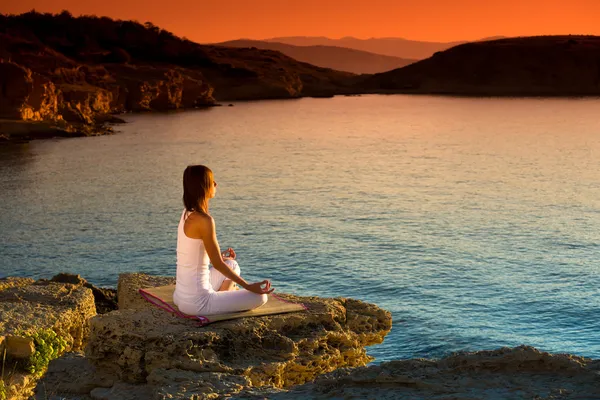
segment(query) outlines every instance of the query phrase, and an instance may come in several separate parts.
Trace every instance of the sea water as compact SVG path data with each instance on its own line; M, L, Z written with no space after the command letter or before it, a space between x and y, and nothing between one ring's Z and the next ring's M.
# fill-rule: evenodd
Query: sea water
M378 362L392 359L442 356L458 350L476 350L528 344L553 353L566 352L600 358L600 99L470 98L423 96L363 96L236 103L231 107L162 114L129 115L113 136L48 140L0 147L0 276L50 277L59 272L79 273L95 285L115 287L119 273L136 271L159 275L174 275L177 224L182 210L182 171L188 164L203 163L213 168L218 187L209 212L215 217L220 246L236 249L243 274L249 281L269 278L277 291L305 295L353 297L392 311L394 327L383 343L368 349Z

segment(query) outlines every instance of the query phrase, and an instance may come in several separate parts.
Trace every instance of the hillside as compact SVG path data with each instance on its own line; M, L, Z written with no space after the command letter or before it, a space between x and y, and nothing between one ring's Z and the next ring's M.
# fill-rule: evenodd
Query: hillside
M358 50L340 47L319 45L313 46L297 46L283 43L248 40L235 40L215 44L221 46L265 49L278 51L299 61L306 62L313 65L341 71L345 71L357 74L371 74L388 71L406 66L416 61L411 59L405 59L377 54Z
M178 37L149 23L143 25L136 22L115 20L106 17L86 16L75 18L67 12L56 15L30 12L15 16L0 15L0 134L0 139L10 137L12 127L23 133L23 137L60 134L66 136L101 133L106 130L100 126L109 114L128 111L153 111L213 105L217 101L248 99L288 98L307 96L331 96L344 90L344 82L351 74L313 66L293 59L275 51L200 45ZM27 121L27 125L11 123Z
M346 37L339 39L331 39L324 37L308 37L299 36L295 37L279 37L263 40L267 42L274 42L288 44L298 46L331 46L347 48L405 59L413 59L420 60L432 56L435 52L444 50L466 42L465 41L444 43L440 42L429 42L409 40L400 38L382 38L360 39L352 37Z
M513 38L482 42L467 43L436 54L432 57L400 69L359 79L355 87L357 91L381 93L424 93L482 95L542 95L557 96L580 95L600 95L600 36L541 36L535 37Z

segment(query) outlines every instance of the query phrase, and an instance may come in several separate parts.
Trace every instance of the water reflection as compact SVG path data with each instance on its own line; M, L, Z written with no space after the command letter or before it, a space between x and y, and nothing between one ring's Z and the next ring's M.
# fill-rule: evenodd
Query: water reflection
M598 249L600 245L600 185L596 176L600 166L599 100L450 98L427 96L364 96L243 103L211 110L159 115L131 115L115 136L32 142L15 161L0 150L0 197L3 207L0 237L0 275L48 276L60 271L78 272L97 285L115 285L119 272L138 271L164 275L174 274L175 229L181 210L181 173L188 163L205 163L214 170L220 187L211 211L217 221L220 245L235 247L248 279L271 278L278 290L307 295L344 296L368 300L392 311L396 324L384 344L370 350L379 359L436 355L459 349L482 349L525 343L549 350L600 356L600 343L591 332L600 329L599 321L589 318L600 311Z

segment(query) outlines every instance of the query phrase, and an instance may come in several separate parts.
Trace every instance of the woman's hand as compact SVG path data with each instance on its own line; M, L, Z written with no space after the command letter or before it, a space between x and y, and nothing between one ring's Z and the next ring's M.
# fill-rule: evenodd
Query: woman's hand
M231 248L229 248L221 253L223 260L232 259L230 260L235 260L236 258L236 254L233 248L229 247Z
M271 286L270 281L266 280L263 280L265 281L253 283L248 285L245 289L249 291L260 295L261 294L269 294L273 292L274 290Z

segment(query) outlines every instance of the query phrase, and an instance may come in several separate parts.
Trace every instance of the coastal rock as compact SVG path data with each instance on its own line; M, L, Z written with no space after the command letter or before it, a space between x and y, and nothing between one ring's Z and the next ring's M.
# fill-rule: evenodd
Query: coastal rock
M68 283L85 287L91 289L93 295L97 314L103 314L117 309L117 290L106 288L99 288L89 283L78 274L60 273L51 278L50 282Z
M182 79L182 84L180 94L178 94L180 101L180 108L206 107L216 105L216 101L213 97L214 88L207 83L202 76L199 78L200 73L198 72L194 74L189 74Z
M0 86L3 90L0 96L0 118L17 119L21 119L22 115L20 109L27 100L31 89L31 83L26 69L13 63L0 62Z
M48 369L43 377L38 383L36 389L36 399L44 399L48 398L53 394L60 393L72 395L88 395L93 389L101 387L112 387L115 381L111 378L103 375L96 370L80 352L71 352L66 354L61 357L50 362Z
M299 398L324 399L353 398L386 399L408 398L413 399L446 399L450 398L471 399L563 399L600 398L600 370L598 361L565 354L550 355L527 345L514 348L502 348L498 350L456 354L439 360L416 359L385 362L376 366L340 370L320 377L313 383L302 385L285 392L271 392L267 389L258 394L251 390L242 391L238 398L256 399L267 397L274 400L283 400Z
M74 137L82 134L71 132L62 124L58 125L52 122L44 121L5 120L0 120L0 134L5 138L5 142L26 142L33 139L46 139L58 137Z
M113 129L105 124L116 122L109 114L131 111L165 111L175 109L212 106L216 103L212 95L213 89L205 80L201 72L173 66L149 65L132 66L115 64L106 66L81 64L67 58L39 43L30 46L21 38L0 33L0 52L5 48L10 53L10 58L19 62L0 60L0 141L9 141L56 137L90 136L112 133Z
M27 358L34 354L35 350L33 339L26 337L14 336L11 335L3 337L3 340L0 340L0 354L3 354L5 349L7 356L17 358Z
M2 378L2 384L7 387L8 397L13 399L28 398L37 380L36 375L27 374L17 369L18 360L27 359L39 350L35 341L30 336L44 330L52 330L66 342L67 350L82 350L89 333L88 319L96 314L93 295L90 289L74 284L50 282L42 280L35 282L31 279L9 278L0 279L0 354L7 354L8 360L2 360L7 372Z
M95 400L127 400L150 399L155 399L154 392L154 388L149 386L135 385L122 382L118 382L110 388L95 388L90 393L90 397Z
M106 69L114 78L114 82L105 85L111 92L113 97L111 105L112 112L145 111L163 111L199 107L205 107L215 105L215 101L212 95L213 89L206 81L201 72L172 66L122 65L107 65ZM92 80L89 76L85 79Z
M240 392L244 388L250 386L251 382L248 377L244 376L213 372L198 372L173 369L156 369L147 378L148 383L156 388L155 394L155 399L169 399L173 398L177 399L186 398L214 398L223 393L231 394Z
M140 295L138 291L140 288L157 287L175 284L175 277L153 276L141 273L125 273L119 275L117 287L118 297L118 309L123 310L127 309L134 310L145 310L149 308L149 303L142 297Z
M79 398L82 396L88 396L92 390L100 388L109 388L113 386L115 382L110 376L106 376L98 372L88 361L81 352L72 352L50 362L48 369L43 377L37 384L35 391L35 400L45 400L56 394L61 394L60 398Z
M97 116L104 115L110 111L111 93L100 88L89 85L57 84L48 78L30 69L12 62L4 62L0 61L0 85L3 89L0 95L0 133L8 139L26 140L34 138L63 137L89 135L111 132L110 128L96 122Z
M202 373L172 369L167 370L157 369L148 377L148 384L134 384L118 382L109 388L95 388L90 393L90 397L95 400L126 400L149 399L157 400L178 399L192 399L197 400L222 398L221 394L234 394L239 392L250 383L247 378L237 375L209 372Z
M0 292L10 288L26 286L33 284L35 280L31 278L13 277L7 277L0 280Z
M171 378L164 378L165 374L176 374L177 385L196 385L194 390L206 390L223 391L219 382L230 382L232 391L237 391L246 385L285 387L310 381L319 375L343 367L364 365L373 359L366 354L365 346L380 343L391 328L391 314L374 305L344 298L331 299L278 294L286 300L305 303L310 311L224 321L201 327L194 321L178 318L142 300L138 301L137 288L172 284L172 278L156 277L140 274L122 274L119 280L119 310L92 318L90 337L85 353L90 362L99 371L126 383L160 386Z
M91 125L95 124L97 116L103 115L111 113L112 93L103 89L89 85L81 85L63 84L60 85L62 96L60 104L60 111L63 117L67 121Z
M300 398L323 399L355 398L378 399L501 399L512 398L563 399L600 399L600 361L567 354L549 354L528 346L487 351L457 353L439 360L416 359L391 361L364 368L369 359L362 346L380 342L391 327L390 314L373 305L350 299L329 299L280 295L287 300L305 302L310 311L225 321L199 328L194 321L177 318L137 298L137 288L171 284L174 278L124 273L119 280L119 298L125 308L92 318L90 338L85 356L81 353L68 353L50 363L47 373L37 385L35 399L89 400L94 399L126 400L131 399L214 399L218 398L286 400ZM11 377L9 391L14 398L26 398L36 379L19 373ZM0 288L10 291L37 285L61 284L56 282L40 281L34 284L28 279L7 278L0 280ZM85 289L86 281L78 275L62 274L52 278L73 289Z
M58 111L58 98L60 94L55 85L48 79L34 72L30 69L11 62L0 62L0 85L3 89L0 93L0 118L7 119L14 119L28 121L40 121L45 120L60 121L62 118Z
M88 335L89 330L87 320L96 314L93 296L91 290L74 285L42 281L38 281L30 284L13 286L3 285L8 287L0 291L0 335L15 338L19 337L24 339L20 343L31 340L25 334L44 329L51 329L66 340L70 349L77 350L82 350ZM16 282L13 278L7 278L0 281ZM7 341L8 346L12 341Z

